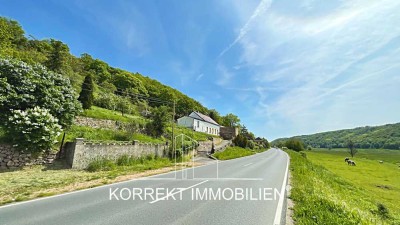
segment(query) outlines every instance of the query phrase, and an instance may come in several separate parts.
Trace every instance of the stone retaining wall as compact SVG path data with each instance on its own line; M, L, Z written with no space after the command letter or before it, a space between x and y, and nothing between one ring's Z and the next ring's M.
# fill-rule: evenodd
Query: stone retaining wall
M117 128L118 130L121 125L122 124L116 121L103 119L98 119L87 117L77 116L74 121L74 124L81 126L86 126L94 128L112 129L116 130Z
M14 169L25 166L36 165L52 164L55 158L56 158L56 154L52 153L43 154L43 155L36 158L33 157L32 154L28 153L23 153L14 148L10 145L6 145L2 144L1 146L0 144L0 169Z
M109 143L95 142L91 142L81 138L77 138L75 142L67 144L65 148L65 154L67 163L74 169L86 169L91 162L97 159L103 159L105 158L115 160L124 155L140 158L141 156L154 155L161 157L167 156L168 152L169 146L165 144L157 144L141 143L137 141L131 142L113 142Z

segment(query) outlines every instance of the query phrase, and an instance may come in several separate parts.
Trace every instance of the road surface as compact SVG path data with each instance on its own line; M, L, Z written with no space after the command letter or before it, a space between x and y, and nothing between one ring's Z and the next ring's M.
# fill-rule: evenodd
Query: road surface
M136 180L128 181L70 193L0 207L0 225L25 225L98 224L194 224L279 224L282 210L284 197L282 193L286 185L284 181L287 177L288 155L282 151L275 148L268 151L250 156L232 160L215 162L202 166Z

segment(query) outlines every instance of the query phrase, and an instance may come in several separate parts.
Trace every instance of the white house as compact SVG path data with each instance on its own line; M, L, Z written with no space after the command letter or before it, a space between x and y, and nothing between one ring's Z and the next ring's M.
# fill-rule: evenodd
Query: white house
M219 136L220 132L220 125L211 118L210 117L205 115L198 112L192 112L189 116L185 116L178 119L178 125L190 128L196 131L205 133Z

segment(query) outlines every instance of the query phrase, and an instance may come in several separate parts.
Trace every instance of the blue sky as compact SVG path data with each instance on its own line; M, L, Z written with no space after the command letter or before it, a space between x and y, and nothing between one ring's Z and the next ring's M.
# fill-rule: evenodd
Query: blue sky
M0 0L0 15L19 21L27 33L37 38L56 38L68 44L72 53L77 56L85 52L114 66L149 76L177 89L199 101L209 108L216 108L222 115L231 112L240 116L242 123L257 135L266 137L271 140L280 137L360 126L400 122L400 1L396 0L295 0L253 0L185 1L181 0L135 1L96 1L92 0L50 1Z

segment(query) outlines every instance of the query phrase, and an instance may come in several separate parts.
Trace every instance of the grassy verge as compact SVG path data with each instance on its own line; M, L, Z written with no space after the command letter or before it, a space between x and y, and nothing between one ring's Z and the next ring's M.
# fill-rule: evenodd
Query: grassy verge
M105 171L132 171L137 172L154 169L158 169L164 167L173 165L172 161L167 158L159 158L149 155L150 156L140 158L136 158L125 156L120 157L117 161L114 161L106 159L101 159L94 161L90 163L87 170L90 172Z
M200 132L196 132L188 128L179 126L175 126L175 135L178 134L184 134L198 141L204 141L209 140L209 137L218 137L216 136L215 136ZM167 133L170 134L172 133L172 128L170 124L167 128Z
M255 154L255 152L251 150L239 147L229 147L224 150L225 151L215 153L214 156L215 157L220 160L225 160L237 158L247 156L254 154Z
M105 119L123 122L139 122L139 124L145 124L147 120L140 116L132 115L128 114L124 114L124 116L119 112L102 108L94 106L92 106L91 109L85 110L82 112L81 116L89 117L94 118L101 119Z
M288 150L291 160L290 168L292 176L292 184L291 197L295 203L294 208L294 219L297 224L393 224L398 224L398 218L395 218L393 213L386 214L387 205L381 203L381 199L376 199L369 195L369 192L362 186L353 184L346 179L328 170L324 167L313 163L303 156L312 157L310 154L301 154ZM321 160L325 156L320 156L317 160ZM356 168L347 166L348 170Z
M116 162L100 160L91 164L91 172L87 170L77 170L65 169L65 166L60 161L50 167L40 166L27 167L23 169L10 172L0 172L0 205L13 202L27 200L46 196L99 186L106 184L111 183L172 171L175 169L172 161L166 158L155 158L151 157L138 159L133 159L126 157L122 157ZM186 164L179 164L178 167L183 168L191 163Z
M130 141L137 140L142 142L151 143L163 143L166 141L161 138L155 138L142 134L132 134L128 132L121 130L101 129L97 129L85 126L79 126L73 125L66 133L66 141L72 141L76 138L84 138L89 140L116 141ZM61 140L62 136L58 139Z

